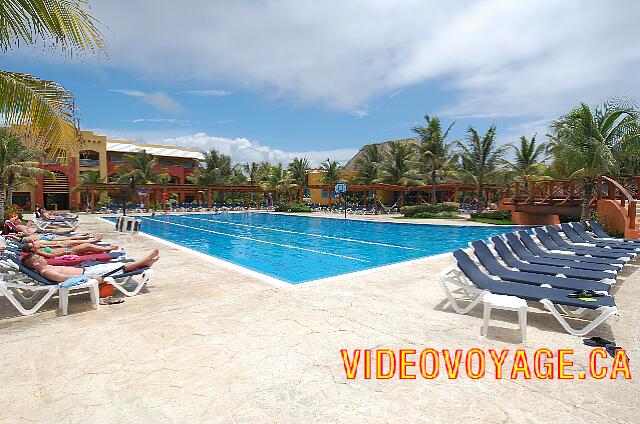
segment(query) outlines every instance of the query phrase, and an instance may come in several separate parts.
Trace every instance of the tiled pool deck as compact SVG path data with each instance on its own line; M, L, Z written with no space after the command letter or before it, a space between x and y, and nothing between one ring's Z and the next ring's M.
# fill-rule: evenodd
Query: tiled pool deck
M495 380L490 366L485 380L438 380L346 380L339 352L343 348L385 348L514 349L520 347L515 314L495 312L488 340L480 337L481 308L464 317L445 307L444 295L437 283L437 273L452 264L448 257L433 257L417 265L397 266L391 272L366 274L303 287L276 287L211 261L142 236L113 234L108 223L91 216L82 216L82 229L105 234L106 240L125 245L130 257L157 246L162 255L149 289L122 304L91 310L87 301L72 298L68 317L57 316L57 302L51 300L42 312L30 317L18 317L5 299L0 297L0 400L0 422L138 422L142 423L181 422L471 422L638 422L640 364L640 274L638 266L628 265L621 275L620 289L613 292L621 314L611 318L592 334L612 339L628 350L633 381ZM566 334L546 310L530 308L527 352L539 348L574 349L575 370L586 370L589 348L583 346L580 339Z

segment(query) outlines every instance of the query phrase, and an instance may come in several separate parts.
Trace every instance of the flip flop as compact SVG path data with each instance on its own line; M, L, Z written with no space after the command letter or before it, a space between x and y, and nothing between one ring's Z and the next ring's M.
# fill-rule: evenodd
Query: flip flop
M586 339L584 339L583 342L585 345L593 347L605 347L612 344L615 345L615 343L613 342L598 336L597 336Z
M603 296L603 294L595 292L596 291L590 290L579 290L572 293L568 294L568 297L573 298L590 298L599 297ZM594 300L590 300L588 301L592 301Z
M108 297L107 297L100 299L100 305L110 305L119 304L124 302L124 299L120 298L117 298L110 296Z

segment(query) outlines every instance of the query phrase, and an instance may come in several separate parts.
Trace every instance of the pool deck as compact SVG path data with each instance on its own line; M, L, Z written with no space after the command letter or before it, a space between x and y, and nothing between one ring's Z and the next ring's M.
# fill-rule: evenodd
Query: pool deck
M515 313L495 310L487 339L480 337L482 310L478 307L466 316L451 311L437 282L437 274L453 264L448 256L435 256L416 265L396 266L393 271L338 278L316 285L275 287L215 262L140 235L113 234L112 225L94 216L81 216L82 230L105 234L105 240L126 246L128 256L137 257L155 247L162 252L149 288L122 304L91 309L86 295L70 300L69 316L58 316L56 299L48 302L41 312L29 317L18 316L4 297L0 297L0 399L4 400L0 413L0 423L43 422L117 422L140 423L189 422L350 422L446 422L467 423L492 422L638 423L640 360L640 267L630 263L622 272L614 295L620 312L590 334L615 340L629 355L633 380L495 380L492 366L487 366L487 378L450 380L443 375L433 380L379 380L346 380L339 351L343 349L371 348L408 349L525 349L532 355L537 348L575 349L573 371L587 371L589 349L578 338L567 334L546 310L530 305L528 343L520 344Z

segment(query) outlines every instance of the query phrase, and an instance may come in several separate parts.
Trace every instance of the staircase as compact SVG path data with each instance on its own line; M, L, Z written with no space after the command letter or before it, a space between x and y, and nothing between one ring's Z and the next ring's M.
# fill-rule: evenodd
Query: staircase
M631 193L635 190L628 190L617 181L605 176L601 176L599 181L596 206L597 208L598 217L614 230L624 235L624 237L637 239L640 238L638 217L640 216L640 202ZM602 188L606 186L606 194Z

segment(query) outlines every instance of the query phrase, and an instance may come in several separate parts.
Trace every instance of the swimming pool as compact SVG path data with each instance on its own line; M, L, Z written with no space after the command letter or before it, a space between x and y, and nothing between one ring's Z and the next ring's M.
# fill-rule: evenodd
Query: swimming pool
M292 284L296 284L449 252L461 247L467 247L468 242L512 231L514 227L466 226L455 226L376 222L249 212L245 213L233 213L156 216L143 216L141 230L145 233L229 262Z

